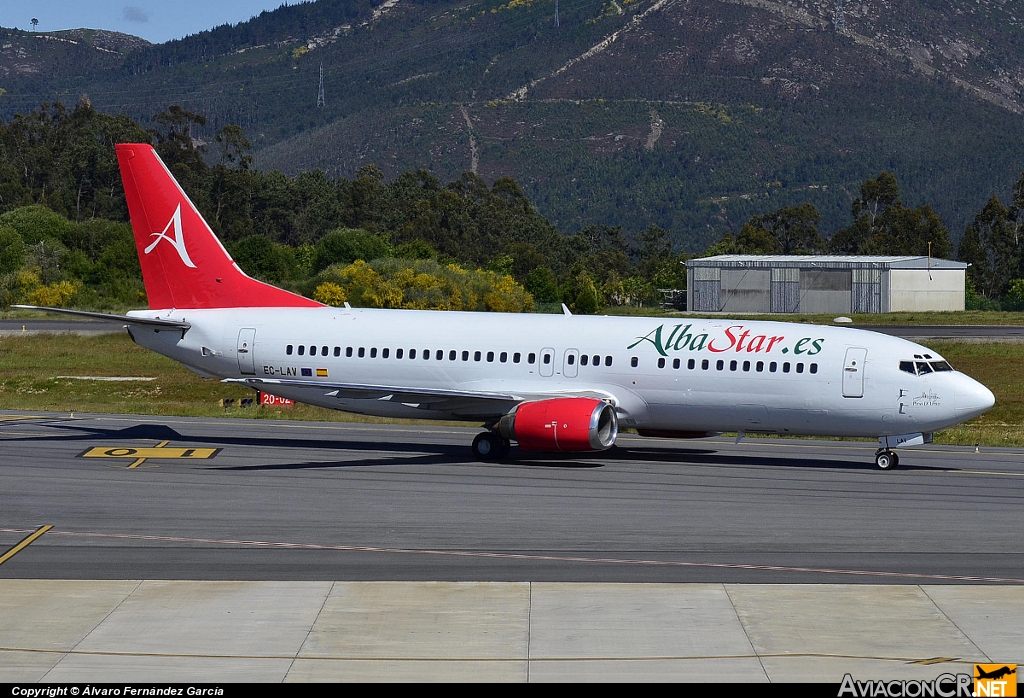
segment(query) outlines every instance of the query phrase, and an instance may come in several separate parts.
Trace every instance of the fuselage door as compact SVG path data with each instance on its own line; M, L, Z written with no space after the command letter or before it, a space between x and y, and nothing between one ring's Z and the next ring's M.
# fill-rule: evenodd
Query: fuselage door
M246 375L255 375L255 365L254 348L256 329L252 328L242 328L238 334L237 355L238 367L241 374Z
M552 348L545 348L540 351L539 366L539 375L548 377L552 376L554 371L554 357L555 353Z
M843 371L843 396L853 398L863 397L864 391L864 369L866 358L867 348L852 347L847 350Z
M563 376L568 377L576 377L578 372L578 367L579 353L577 349L567 349L564 355L563 370Z

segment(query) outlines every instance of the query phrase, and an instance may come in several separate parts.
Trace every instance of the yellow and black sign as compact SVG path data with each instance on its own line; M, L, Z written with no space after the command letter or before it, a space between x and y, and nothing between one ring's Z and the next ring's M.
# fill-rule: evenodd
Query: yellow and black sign
M974 664L974 697L990 697L1009 698L1017 696L1017 664Z
M86 458L132 459L135 461L127 468L136 468L148 459L210 459L216 456L222 449L205 447L167 447L168 441L163 441L154 447L115 447L99 446L90 448L79 454L79 457Z

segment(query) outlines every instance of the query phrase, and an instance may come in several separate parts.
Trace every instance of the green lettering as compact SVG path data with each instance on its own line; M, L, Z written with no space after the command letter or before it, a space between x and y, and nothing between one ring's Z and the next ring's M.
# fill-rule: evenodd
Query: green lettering
M637 338L637 341L627 347L627 349L632 349L644 341L650 342L662 356L667 356L662 343L661 336L663 325L660 325L645 336ZM655 335L652 340L651 335Z
M673 345L673 350L678 351L686 347L689 342L692 341L692 336L688 333L692 325L688 324L682 331L676 339Z
M703 350L708 339L708 334L700 334L693 338L690 344L690 351L698 351Z
M809 356L812 355L818 354L822 349L821 343L824 341L824 338L815 339L812 343L813 349L807 352Z
M794 354L800 354L806 352L802 348L807 342L811 341L810 338L803 338L798 340L794 348Z

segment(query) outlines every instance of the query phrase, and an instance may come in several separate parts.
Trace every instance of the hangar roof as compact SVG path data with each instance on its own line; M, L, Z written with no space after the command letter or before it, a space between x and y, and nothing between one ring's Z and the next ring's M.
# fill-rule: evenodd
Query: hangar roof
M855 255L718 255L710 257L693 259L685 261L686 267L711 267L812 268L852 269L857 268L880 269L907 269L960 270L966 269L967 263L925 256L877 256Z

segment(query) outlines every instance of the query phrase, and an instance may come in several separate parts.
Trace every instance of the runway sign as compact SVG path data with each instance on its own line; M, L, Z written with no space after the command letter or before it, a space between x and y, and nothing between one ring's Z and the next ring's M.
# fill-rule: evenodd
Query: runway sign
M97 446L86 450L79 456L86 458L113 458L150 459L154 458L163 459L209 459L214 457L223 449L217 448L149 447L115 447Z

